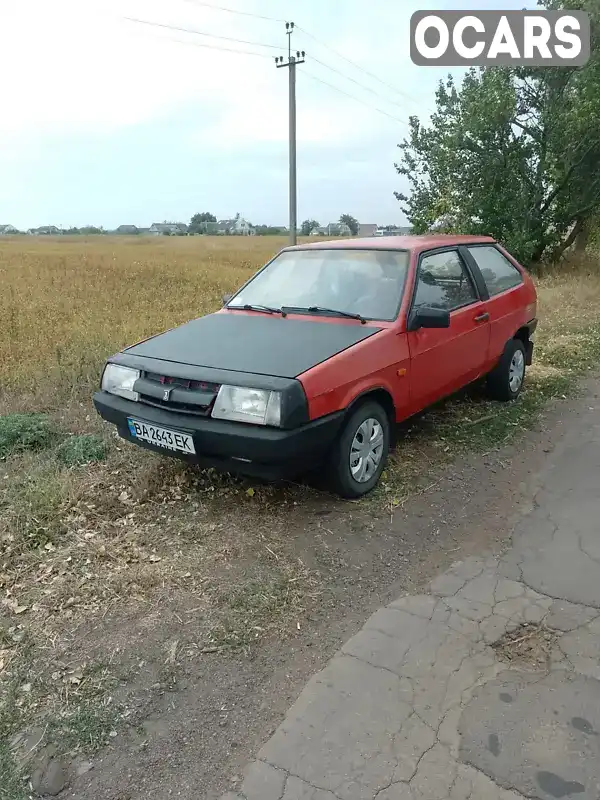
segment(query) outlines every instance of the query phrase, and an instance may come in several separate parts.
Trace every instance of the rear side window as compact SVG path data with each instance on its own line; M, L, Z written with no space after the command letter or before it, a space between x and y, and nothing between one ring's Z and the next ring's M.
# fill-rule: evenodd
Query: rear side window
M456 251L446 251L422 257L419 268L417 286L414 302L414 308L431 307L451 311L474 302L478 299L474 287L461 259Z
M523 280L521 274L511 262L498 250L492 246L479 246L467 248L479 267L490 295L495 295L521 284Z

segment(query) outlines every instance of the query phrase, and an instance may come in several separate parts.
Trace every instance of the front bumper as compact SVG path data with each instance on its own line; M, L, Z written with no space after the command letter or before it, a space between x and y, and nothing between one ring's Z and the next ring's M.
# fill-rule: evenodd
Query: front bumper
M338 412L289 430L182 414L152 407L100 391L93 395L94 406L103 419L115 425L120 436L129 441L158 453L219 470L272 480L296 477L316 466L324 458L339 432L343 419L343 412ZM131 436L127 423L127 416L191 435L196 449L196 455L180 453L145 442Z

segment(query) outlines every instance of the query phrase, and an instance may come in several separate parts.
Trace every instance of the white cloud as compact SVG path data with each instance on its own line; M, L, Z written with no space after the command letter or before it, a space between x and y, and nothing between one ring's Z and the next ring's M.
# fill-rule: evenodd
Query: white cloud
M173 37L192 42L194 37L127 21L123 17L127 16L207 29L219 34L242 38L237 22L182 2L171 2L168 14L166 3L109 0L101 5L72 0L21 0L9 10L4 9L0 37L0 71L5 77L3 84L3 113L0 119L0 135L26 134L32 138L47 132L109 131L153 118L185 103L222 101L224 96L235 97L236 84L251 85L273 62L176 43ZM235 48L236 44L207 39L207 43Z
M53 0L22 0L4 12L0 33L0 71L4 75L0 141L20 151L45 135L89 133L96 135L168 115L177 109L203 110L206 116L195 138L201 144L224 148L238 143L245 147L255 142L287 141L287 71L275 69L272 60L195 46L199 44L254 50L258 48L225 40L211 39L127 21L126 16L206 31L222 36L271 43L286 42L281 25L211 10L187 0L115 0ZM299 74L298 103L298 142L339 144L370 136L394 124L348 98ZM392 41L382 46L345 25L332 44L365 65L376 57L380 66L386 54L398 62L398 49ZM402 118L408 114L312 62L309 57L306 69L335 85ZM373 82L298 32L298 46L311 48L318 57L384 93L386 88ZM250 11L255 7L239 0L229 0L228 5ZM276 55L276 50L263 49L264 55Z
M234 105L224 108L221 114L212 122L207 121L193 134L193 140L198 147L225 150L236 147L246 150L259 143L279 144L288 142L288 89L287 74L279 76L279 85L262 86L259 92L239 97ZM376 115L360 113L360 108L352 100L342 97L332 102L330 95L324 100L321 93L307 86L308 81L299 73L297 99L297 146L316 144L327 146L351 145L355 143L368 141L381 134L382 120Z
M230 41L200 37L127 21L131 17L257 42L286 45L282 23L212 10L192 0L1 0L0 68L3 78L0 123L0 158L3 180L0 186L0 220L26 226L50 221L107 224L193 213L200 194L225 213L232 204L245 203L245 213L280 222L287 212L288 71L275 68L272 57L278 51ZM362 0L345 0L343 5L303 0L206 0L229 8L290 19L331 47L413 97L405 100L299 30L294 33L294 47L307 50L307 62L298 69L297 99L299 203L311 215L315 206L335 218L337 205L376 220L378 206L391 217L397 204L390 199L397 180L392 165L405 130L399 123L367 107L371 104L402 120L432 104L438 70L417 70L410 62L407 43L409 14L420 4L435 0L372 0L367 8ZM254 57L211 49L217 47L261 51L268 57ZM367 106L308 77L308 73L364 101ZM331 72L319 60L344 74Z

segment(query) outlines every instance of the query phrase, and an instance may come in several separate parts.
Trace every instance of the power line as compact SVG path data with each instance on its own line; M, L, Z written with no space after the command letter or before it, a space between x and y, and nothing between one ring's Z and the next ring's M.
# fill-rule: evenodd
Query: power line
M186 33L222 40L230 41L243 44L263 47L280 51L284 49L280 46L248 40L239 39L231 37L208 33L185 27L181 27L167 24L134 18L124 17L125 20L144 25Z
M255 56L271 60L272 56L262 53L244 50L240 49L236 49L194 41L184 40L174 38L170 38L165 41L191 46L238 54Z
M186 2L196 5L233 14L244 16L281 23L286 21L285 20L268 16L238 10L215 5L197 0L183 0Z
M297 30L349 64L398 95L412 101L422 103L415 98L383 80L330 46L299 25L295 25ZM214 38L273 49L283 49L274 45L212 34L190 29L126 17L130 21ZM197 0L183 0L190 4L240 16L250 17L258 19L281 23L286 22L283 19L225 7ZM335 72L351 82L400 108L403 108L398 102L390 99L363 84L346 74L312 56L313 60L325 68Z
M330 51L357 69L388 88L397 94L411 100L416 101L416 99L383 80L376 75L345 56L297 24L297 29L324 48Z
M408 127L408 123L404 120L400 119L377 107L357 97L322 79L303 69L303 74L312 79L344 95L349 98L354 100L378 112L399 123Z
M363 72L371 78L400 96L404 97L410 100L416 101L416 98L400 90L345 56L299 25L295 25L296 29L320 45L348 63L356 69ZM266 15L257 14L252 12L242 11L205 2L202 0L185 0L183 1L195 5L231 14L280 23L286 22L286 20ZM313 57L313 60L318 60Z
M125 17L128 21L149 26L207 37L222 40L279 50L284 49L280 46L208 33L189 28L133 18ZM407 122L398 118L378 107L361 99L330 83L304 70L304 74L316 81L351 99L356 101L401 124L408 126ZM266 54L214 45L171 39L174 42L234 53L269 58ZM313 57L315 62L354 83L365 90L400 107L398 103L392 101L337 69ZM231 9L226 9L215 6L209 6L221 10L237 13ZM200 5L210 5L205 3L196 3ZM186 0L190 2L196 2L196 0Z
M349 76L345 73L331 66L311 55L311 61L312 61L350 81L366 91L400 108L405 108L398 102L391 99Z

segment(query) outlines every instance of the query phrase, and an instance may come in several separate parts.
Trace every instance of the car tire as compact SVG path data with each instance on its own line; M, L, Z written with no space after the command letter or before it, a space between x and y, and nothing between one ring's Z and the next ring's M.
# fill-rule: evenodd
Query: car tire
M522 390L526 368L526 349L522 341L518 339L511 339L506 345L499 362L493 371L489 373L487 380L488 393L492 399L505 402L515 400Z
M356 499L370 492L376 485L386 464L389 452L391 424L388 415L382 406L374 401L365 401L349 414L328 461L327 477L330 487L339 495L347 499ZM381 437L381 447L375 447L365 456L357 456L357 447L361 447L364 436L370 432L372 442Z

